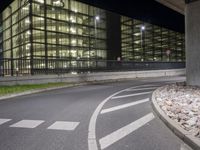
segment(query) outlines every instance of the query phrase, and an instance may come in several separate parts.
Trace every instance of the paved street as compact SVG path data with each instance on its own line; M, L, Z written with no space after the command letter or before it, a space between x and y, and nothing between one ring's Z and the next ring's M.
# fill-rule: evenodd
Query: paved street
M0 150L105 150L188 150L182 141L172 133L156 115L153 111L150 100L151 95L153 90L160 86L177 81L184 81L183 77L174 77L170 78L159 78L139 79L109 83L88 85L62 89L14 98L7 100L0 101Z

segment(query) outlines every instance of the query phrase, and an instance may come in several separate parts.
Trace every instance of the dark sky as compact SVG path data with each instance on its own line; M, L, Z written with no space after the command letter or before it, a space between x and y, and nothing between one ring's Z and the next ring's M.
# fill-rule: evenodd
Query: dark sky
M124 15L138 19L144 20L154 24L161 25L168 28L181 32L184 32L184 16L160 4L153 0L80 0L82 1L102 8L119 13L123 15ZM0 0L0 7L1 11L13 0Z

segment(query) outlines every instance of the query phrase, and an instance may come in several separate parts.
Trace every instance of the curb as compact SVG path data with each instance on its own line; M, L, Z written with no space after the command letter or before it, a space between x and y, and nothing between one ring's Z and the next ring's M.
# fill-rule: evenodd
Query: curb
M57 87L47 88L35 90L31 90L19 93L15 93L3 96L0 96L0 101L3 100L9 99L21 96L29 95L38 93L45 92L53 90L57 90L60 89L73 87L77 86L90 85L95 84L106 83L110 83L118 81L124 81L123 79L120 79L116 80L109 80L95 81L91 81L79 83L74 83L73 85L73 83L70 85Z
M174 121L167 116L157 103L155 99L155 95L157 91L158 90L155 90L152 95L152 105L154 110L158 116L172 131L175 135L176 135L187 144L194 150L200 150L200 139L199 139L195 137L187 131L182 128Z

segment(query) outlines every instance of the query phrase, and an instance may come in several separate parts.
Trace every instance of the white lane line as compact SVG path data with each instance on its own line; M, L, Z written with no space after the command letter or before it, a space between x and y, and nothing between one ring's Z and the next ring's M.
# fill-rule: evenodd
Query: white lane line
M11 121L11 119L0 119L0 125L4 124L5 123Z
M44 122L43 120L22 120L18 122L10 126L10 127L19 128L35 128Z
M133 89L129 89L126 91L134 91L147 90L153 90L159 87L147 87L149 88L145 88Z
M191 150L193 149L188 146L189 145L184 144L181 144L180 150Z
M122 92L130 88L127 88L127 89L119 91L113 94L102 101L95 110L90 120L88 131L88 150L98 150L97 142L96 137L96 126L97 118L101 110L106 102L108 101L114 96L121 93Z
M132 88L137 87L142 87L140 86L133 86L135 87L130 87L126 89L119 91L113 94L102 101L97 107L92 115L92 117L90 119L88 130L88 150L98 150L97 142L96 137L96 126L97 118L99 114L101 111L101 110L106 102L108 102L110 99L118 94L120 94L120 93ZM144 86L148 86L146 85L141 85Z
M68 122L62 121L58 121L56 122L47 128L47 129L56 130L64 130L71 131L75 130L75 129L79 124L79 122Z
M99 140L101 149L102 150L108 147L116 142L120 140L134 131L145 125L147 123L154 119L156 117L152 114L154 113L150 113L145 116L139 119L124 127L123 127L116 131L104 137Z
M102 114L103 114L114 111L122 109L136 105L150 101L149 100L149 98L145 98L147 99L140 100L133 102L121 105L106 109L102 110L101 113Z
M151 92L140 92L142 93L138 93L132 94L124 95L112 97L112 99L116 99L123 98L136 96L148 94L153 93Z

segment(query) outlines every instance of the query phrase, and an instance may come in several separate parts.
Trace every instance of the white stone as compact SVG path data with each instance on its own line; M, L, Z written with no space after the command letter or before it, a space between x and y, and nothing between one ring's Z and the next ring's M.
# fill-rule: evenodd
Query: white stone
M155 94L157 102L164 112L172 119L180 124L181 127L190 132L195 136L200 138L200 88L196 87L187 86L183 86L186 84L182 84L178 83L179 84L175 84L167 85L158 89Z

